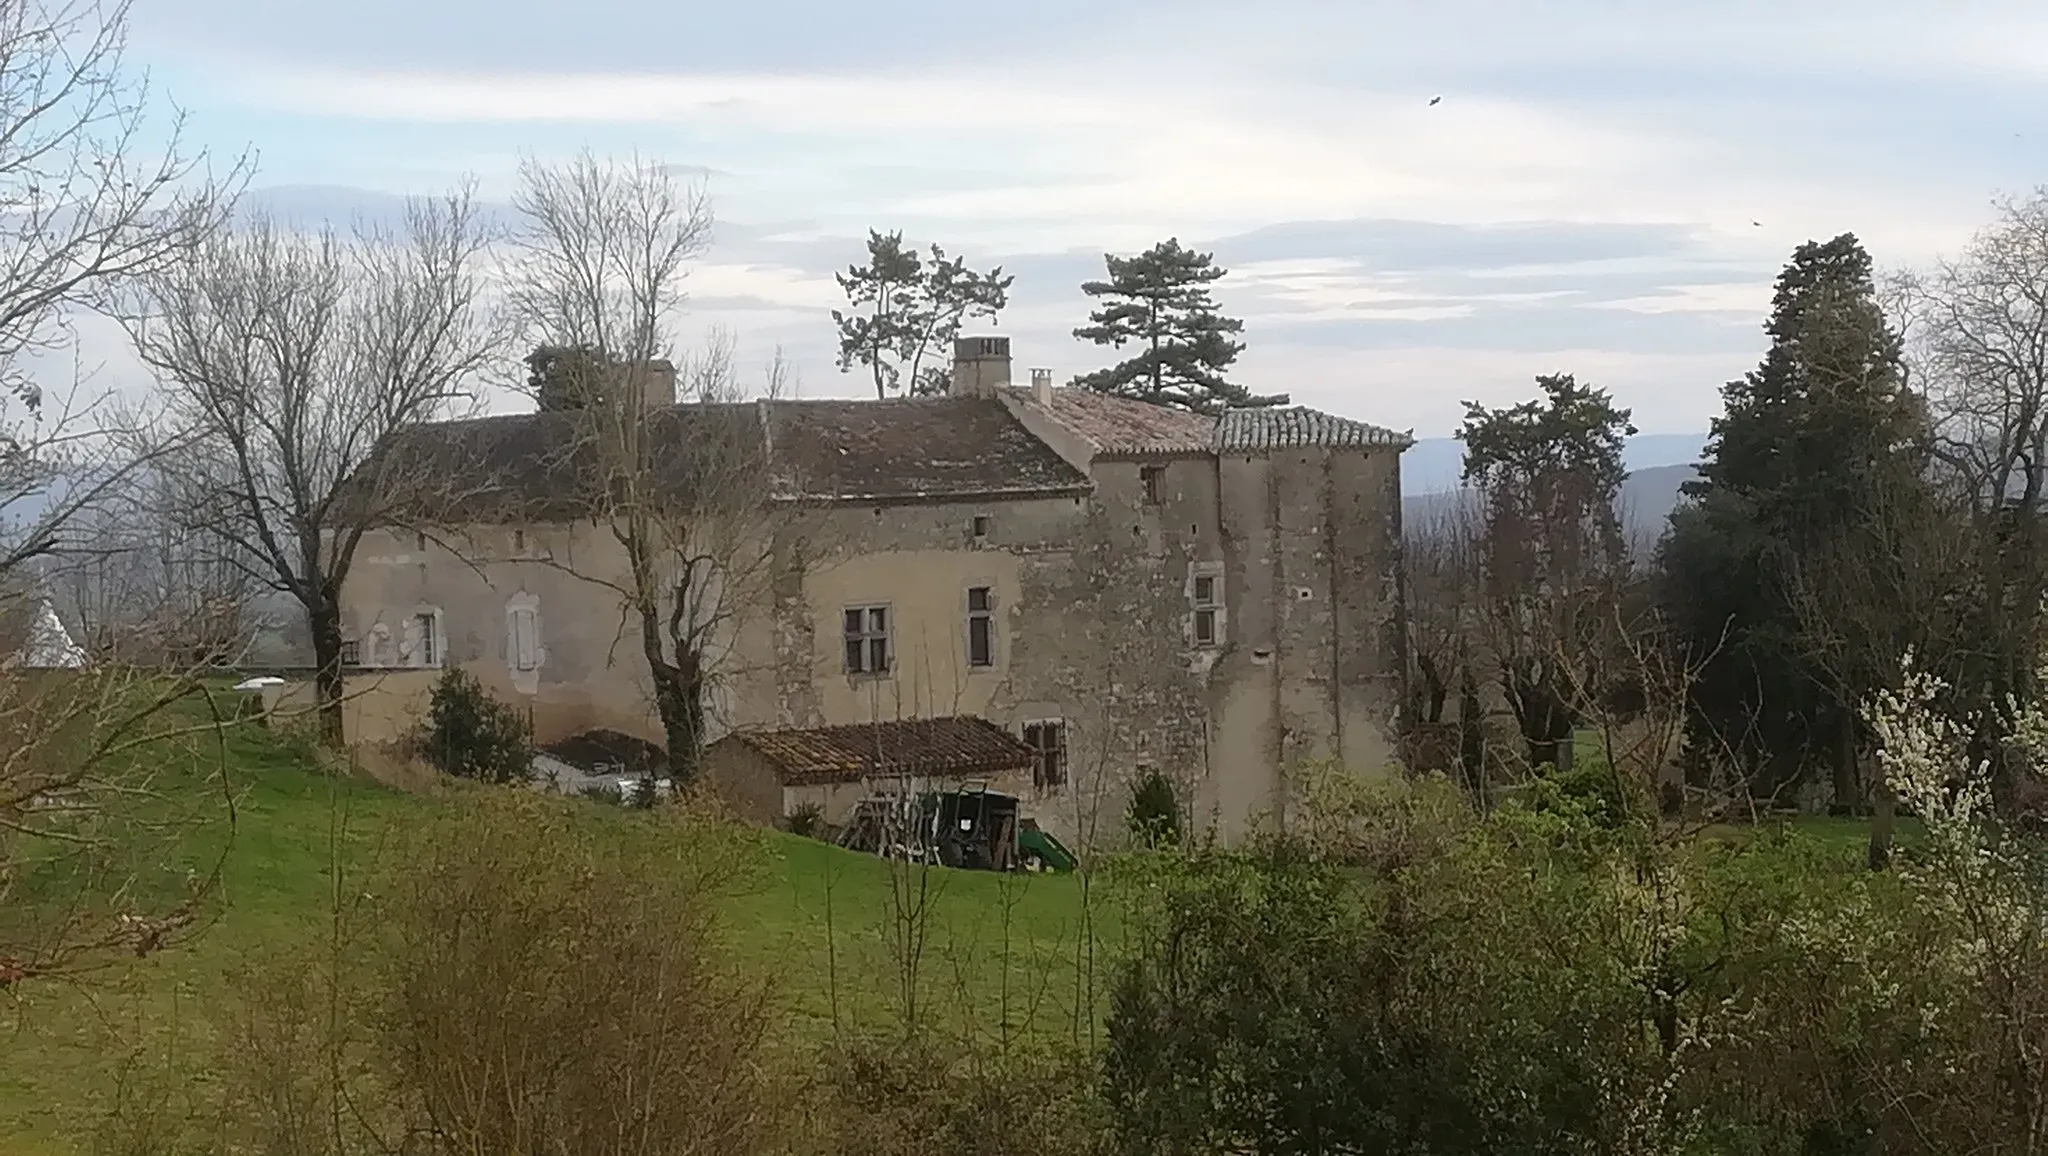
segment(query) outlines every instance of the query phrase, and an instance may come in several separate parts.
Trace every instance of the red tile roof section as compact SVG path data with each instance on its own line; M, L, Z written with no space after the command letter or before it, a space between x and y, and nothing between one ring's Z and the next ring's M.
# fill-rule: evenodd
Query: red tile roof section
M767 758L776 768L783 784L792 786L858 782L868 778L901 775L940 777L988 777L1030 769L1035 752L1012 734L986 720L971 715L814 728L741 731L729 736Z
M1089 390L1067 387L1052 390L1050 407L1042 407L1029 389L1012 390L1027 404L1042 409L1054 420L1094 447L1097 453L1115 455L1157 455L1210 453L1218 419L1130 399L1101 394Z

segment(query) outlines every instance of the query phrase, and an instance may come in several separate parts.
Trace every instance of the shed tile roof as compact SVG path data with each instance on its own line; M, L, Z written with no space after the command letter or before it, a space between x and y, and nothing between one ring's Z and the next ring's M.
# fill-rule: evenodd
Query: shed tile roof
M1226 411L1216 425L1213 446L1217 453L1238 453L1314 447L1339 448L1394 447L1406 448L1414 443L1412 434L1330 414L1304 406L1259 408L1236 408Z
M1065 387L1052 390L1050 406L1041 406L1050 417L1091 445L1098 454L1143 456L1148 455L1197 454L1210 452L1217 418L1080 388ZM1011 394L1038 405L1030 390L1011 389Z
M739 731L720 741L740 742L771 761L786 786L855 782L868 778L898 775L942 777L989 777L1030 768L1035 753L1018 738L985 719L968 715L815 728Z
M936 398L892 401L802 400L729 404L684 404L656 410L648 418L649 439L662 486L682 495L703 480L693 474L707 455L690 452L691 443L755 447L772 457L771 478L763 489L824 500L894 500L1085 493L1089 479L1025 429L1000 401L990 398ZM592 508L601 466L582 435L579 414L535 412L416 425L400 432L391 448L386 478L409 483L431 478L438 509L421 515L481 520L497 516L576 517Z

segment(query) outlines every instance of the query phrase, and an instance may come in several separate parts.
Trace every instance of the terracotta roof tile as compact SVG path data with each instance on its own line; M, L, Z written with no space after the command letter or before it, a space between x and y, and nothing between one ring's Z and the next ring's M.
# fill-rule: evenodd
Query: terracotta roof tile
M1413 444L1412 434L1334 415L1302 406L1261 408L1239 408L1226 411L1216 425L1213 446L1217 453L1236 453L1312 447L1349 448L1396 446L1404 448Z
M1044 494L1086 490L1088 479L1027 430L998 399L937 397L880 401L811 400L776 402L769 406L777 456L802 472L809 496L846 499Z
M1035 753L1018 738L985 719L968 715L803 729L738 731L719 741L742 743L771 761L786 786L857 782L867 778L903 775L942 777L989 777L1030 768Z
M1208 453L1217 423L1215 418L1080 388L1065 387L1052 390L1050 407L1043 407L1050 417L1094 447L1099 454L1135 456ZM1039 404L1030 390L1012 388L1011 394L1035 406Z

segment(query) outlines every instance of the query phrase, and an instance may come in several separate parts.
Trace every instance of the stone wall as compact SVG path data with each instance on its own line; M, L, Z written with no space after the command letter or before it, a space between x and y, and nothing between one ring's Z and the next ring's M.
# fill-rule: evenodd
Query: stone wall
M1379 773L1396 759L1390 733L1404 677L1397 450L1309 450L1219 459L1206 454L1093 460L1094 496L842 504L774 525L774 564L714 648L713 738L730 728L813 726L974 713L1018 733L1029 722L1064 723L1069 781L1054 790L1024 789L1028 812L1061 838L1086 847L1119 841L1130 788L1148 767L1173 780L1194 824L1236 839L1267 816L1285 822L1290 766L1333 758L1357 773ZM443 631L437 662L463 664L497 695L529 709L541 743L600 726L660 742L635 622L620 612L624 554L606 528L580 523L366 537L344 598L345 626L358 638L383 626L396 658L413 616L432 614ZM421 708L434 671L393 671L358 687L351 741L386 740ZM847 607L887 606L895 664L885 677L845 672L841 617ZM996 626L993 665L972 667L967 654L967 590L992 590ZM1217 646L1196 646L1193 590L1198 576L1218 577ZM539 662L527 670L514 663L513 612L532 612L539 629Z

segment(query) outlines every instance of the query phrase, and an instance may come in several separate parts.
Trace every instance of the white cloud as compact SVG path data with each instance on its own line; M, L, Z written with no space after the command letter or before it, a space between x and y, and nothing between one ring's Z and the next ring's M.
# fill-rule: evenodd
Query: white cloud
M1216 231L1279 220L1371 214L1457 221L1519 219L1646 219L1624 196L1589 205L1581 190L1640 168L1682 166L1698 151L1689 142L1617 126L1600 117L1480 98L1451 109L1427 109L1408 92L1346 92L1343 113L1327 108L1329 93L1213 86L1196 93L1105 87L1098 78L946 71L887 77L648 75L436 75L257 70L234 85L240 99L257 108L308 115L432 122L594 123L715 128L721 133L801 134L806 148L779 152L775 163L793 177L807 152L813 169L834 169L910 146L927 162L951 149L982 163L1011 151L1030 155L1029 179L985 188L934 192L888 189L860 198L855 215L881 208L913 219L988 227L1054 222L1069 231L1083 219L1111 245L1169 229Z
M1063 376L1109 357L1070 339L1086 310L1058 254L1133 251L1171 234L1192 242L1300 222L1661 224L1675 240L1564 238L1518 249L1413 233L1317 257L1312 237L1295 261L1261 261L1249 241L1218 292L1248 324L1245 382L1377 421L1443 433L1465 397L1512 401L1537 373L1565 367L1617 390L1648 428L1701 428L1718 404L1714 387L1752 361L1727 322L1767 310L1770 278L1798 243L1852 229L1887 266L1952 251L1987 217L1990 194L2037 178L2012 136L2048 142L2048 7L2037 0L1953 0L1938 11L1904 0L1679 0L1650 6L1631 0L1278 1L1254 18L1240 5L1131 0L1081 31L1064 8L985 14L906 1L906 19L943 21L919 53L973 65L916 67L897 38L790 16L769 73L758 11L714 14L663 70L608 66L626 49L570 29L544 53L420 39L402 53L359 46L309 67L306 50L219 45L195 81L202 112L348 142L318 157L324 175L388 186L468 167L500 195L522 149L550 157L587 144L707 167L721 218L776 226L776 235L716 249L692 277L688 327L733 323L749 348L786 341L810 370L811 392L859 392L831 369L830 309L840 293L820 269L820 241L854 261L867 226L894 227L962 254L1015 254L1037 262L1001 327L1018 336L1020 364L1050 364ZM1562 254L1556 264L1472 268L1478 251L1494 253ZM615 11L592 28L623 27L640 0L603 0ZM1572 261L1572 246L1646 256ZM1464 244L1455 272L1427 247ZM649 29L683 18L648 9Z
M1769 313L1772 297L1772 286L1759 284L1680 285L1651 295L1597 303L1595 307L1650 314L1679 313L1715 314L1759 319Z
M753 200L808 187L820 225L836 229L883 217L1025 250L1087 242L1117 248L1146 244L1163 233L1216 234L1278 221L1353 216L1403 217L1470 224L1539 219L1576 222L1696 222L1735 253L1781 254L1795 242L1853 225L1874 245L1921 260L1980 218L1985 189L1963 188L1929 196L1926 178L1873 151L1863 172L1811 172L1804 142L1730 126L1675 124L1650 93L1602 106L1583 101L1456 94L1432 109L1406 84L1318 86L1271 75L1164 91L1141 76L1119 82L1102 69L1034 65L1032 70L954 69L884 75L446 74L255 67L223 74L224 90L244 106L273 113L438 125L635 126L649 136L686 131L731 154L689 158L730 172L717 183L737 213ZM915 158L916 168L942 167L948 153L962 157L960 169L984 172L980 187L916 188L869 173L879 158Z

